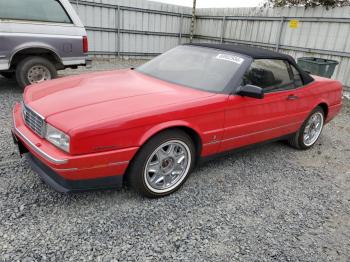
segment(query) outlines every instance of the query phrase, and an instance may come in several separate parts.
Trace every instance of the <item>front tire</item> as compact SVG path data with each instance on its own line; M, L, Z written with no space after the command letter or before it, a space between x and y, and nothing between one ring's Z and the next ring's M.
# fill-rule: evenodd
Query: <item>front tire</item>
M57 71L55 67L52 62L45 58L32 56L24 59L17 65L16 70L16 78L18 85L22 88L24 88L28 85L38 83L56 78L57 76Z
M195 148L192 140L186 133L180 130L169 130L158 134L150 139L140 150L133 161L127 175L127 182L133 189L145 196L151 198L167 196L178 190L187 179L194 166L195 160Z
M322 108L318 106L312 111L310 115L307 119L303 124L297 133L292 136L288 141L289 144L294 147L298 149L303 149L303 150L311 148L316 142L322 132L324 124L324 112Z

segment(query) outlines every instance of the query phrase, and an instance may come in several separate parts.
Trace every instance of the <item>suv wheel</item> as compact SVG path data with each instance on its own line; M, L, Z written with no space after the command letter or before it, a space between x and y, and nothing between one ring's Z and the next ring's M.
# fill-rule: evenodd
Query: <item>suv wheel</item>
M19 85L22 89L28 85L38 83L45 81L50 80L57 77L57 71L55 67L52 62L47 59L40 57L27 57L20 62L17 66L16 71L16 78Z

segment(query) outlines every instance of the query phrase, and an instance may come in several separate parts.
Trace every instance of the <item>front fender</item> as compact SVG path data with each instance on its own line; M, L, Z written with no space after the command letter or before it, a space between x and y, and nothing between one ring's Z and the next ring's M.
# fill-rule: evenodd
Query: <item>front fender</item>
M141 137L138 142L138 145L141 146L152 137L156 134L164 130L171 128L186 127L191 129L195 132L196 132L199 137L203 140L203 135L199 128L198 127L183 120L174 120L172 121L171 121L160 123L152 127L145 132Z

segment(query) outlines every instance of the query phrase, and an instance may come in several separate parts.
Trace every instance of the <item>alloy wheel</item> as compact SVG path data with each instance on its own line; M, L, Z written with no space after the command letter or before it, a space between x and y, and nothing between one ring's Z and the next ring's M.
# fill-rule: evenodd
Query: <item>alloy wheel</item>
M191 153L189 147L183 142L179 140L172 140L164 143L154 150L148 159L145 166L144 175L145 182L148 188L152 191L156 193L163 193L168 192L172 190L178 186L186 177L191 165Z
M308 120L304 129L303 137L303 141L306 146L310 146L314 144L317 140L321 133L323 127L324 121L324 117L322 113L320 112L315 112Z

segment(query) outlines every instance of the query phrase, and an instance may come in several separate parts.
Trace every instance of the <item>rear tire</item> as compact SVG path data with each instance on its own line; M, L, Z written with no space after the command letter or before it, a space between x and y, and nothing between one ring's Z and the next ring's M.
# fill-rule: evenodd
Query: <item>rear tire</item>
M45 81L53 79L57 77L57 71L55 67L52 62L45 58L32 56L24 59L17 65L16 70L16 79L20 88L24 88L28 85Z
M303 150L311 148L317 141L319 137L322 132L324 124L324 112L322 108L318 106L314 109L298 131L298 132L293 135L288 141L288 144L295 148Z
M194 166L195 160L195 149L194 144L190 137L184 132L180 130L168 130L154 136L144 145L142 147L135 157L128 171L126 179L128 184L137 192L147 197L153 198L166 196L171 194L179 189L187 179Z

